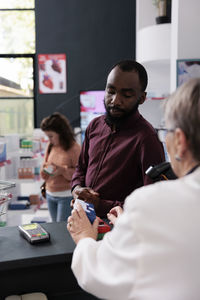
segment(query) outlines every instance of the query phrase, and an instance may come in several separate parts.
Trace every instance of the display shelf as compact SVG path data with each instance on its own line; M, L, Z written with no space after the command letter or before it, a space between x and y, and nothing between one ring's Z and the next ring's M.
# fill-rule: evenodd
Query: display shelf
M33 179L35 178L31 179L27 178L28 179L24 178L20 179L21 178L14 178L16 179L12 179L10 180L16 183L21 183L19 184L26 183L24 184L28 183L26 184L31 183L42 184L44 180L40 178L39 180Z
M163 82L170 86L169 91L170 93L174 92L177 87L177 59L195 59L199 58L200 48L200 40L197 38L199 34L199 28L200 22L199 20L200 0L183 1L181 0L171 1L171 23L161 24L155 24L156 10L151 0L136 0L136 6L137 10L136 17L137 17L136 24L137 31L136 32L136 41L137 46L136 53L136 60L142 64L151 62L151 69L157 69L155 68L162 69L164 61L169 61L170 71L166 82L165 71L165 66L163 69L163 76L160 72L153 78L153 82L157 79L161 81L160 77L163 78ZM155 61L156 66L153 65Z
M155 20L156 16L156 9L151 0L137 0L137 18L136 25L137 23L136 42L136 60L144 66L148 74L147 99L144 104L139 107L139 109L143 116L155 127L159 127L163 122L163 113L162 104L164 100L170 93L170 79L171 57L171 37L172 23L156 24Z
M171 24L167 23L169 24L162 24L145 27L139 30L137 34L137 60L141 62L150 62L153 64L154 60L156 63L156 65L160 64L162 65L163 60L166 64L166 61L170 62L171 40Z

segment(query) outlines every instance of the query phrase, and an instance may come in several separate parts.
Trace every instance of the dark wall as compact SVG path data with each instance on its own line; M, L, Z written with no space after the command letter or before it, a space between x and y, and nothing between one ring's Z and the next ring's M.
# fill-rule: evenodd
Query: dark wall
M135 58L135 0L35 0L36 22L36 54L49 54L66 53L67 59L67 93L63 94L38 94L37 65L36 68L36 126L39 127L41 120L46 116L53 113L54 111L58 111L66 115L70 121L73 127L79 126L80 122L79 103L79 94L80 90L91 90L104 89L108 70L113 64L122 59Z

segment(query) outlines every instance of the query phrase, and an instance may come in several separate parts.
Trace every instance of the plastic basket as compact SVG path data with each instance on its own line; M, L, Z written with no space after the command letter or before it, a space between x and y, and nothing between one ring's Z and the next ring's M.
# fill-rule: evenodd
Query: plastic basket
M12 197L12 195L8 190L14 187L15 187L15 183L6 181L1 181L0 179L0 227L2 227L6 225L6 216L8 204L9 201Z

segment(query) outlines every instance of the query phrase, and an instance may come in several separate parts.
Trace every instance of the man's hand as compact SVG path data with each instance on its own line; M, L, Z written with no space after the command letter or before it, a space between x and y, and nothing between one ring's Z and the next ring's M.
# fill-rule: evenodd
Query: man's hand
M96 240L97 239L98 229L99 220L96 218L93 224L91 224L84 210L80 204L77 204L77 209L73 209L71 216L68 217L67 226L67 228L72 238L76 244L82 239L88 237L90 237Z
M99 193L96 192L92 189L88 187L86 187L76 186L72 192L72 194L74 198L75 199L79 198L80 200L84 200L85 202L92 203L94 206L96 210L97 208L99 203L100 197L99 198ZM73 205L74 201L72 199L71 205Z
M118 217L123 213L123 209L119 206L115 206L117 207L113 207L109 212L107 215L108 219L109 219L110 223L114 225Z

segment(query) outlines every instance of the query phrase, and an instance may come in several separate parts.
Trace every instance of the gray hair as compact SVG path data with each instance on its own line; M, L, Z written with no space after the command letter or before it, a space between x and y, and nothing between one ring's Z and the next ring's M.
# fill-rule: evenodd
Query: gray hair
M182 85L169 97L164 106L165 117L165 121L168 127L171 129L179 128L183 130L188 141L189 147L192 154L194 158L198 161L200 161L200 78L194 78L196 79L191 79Z

